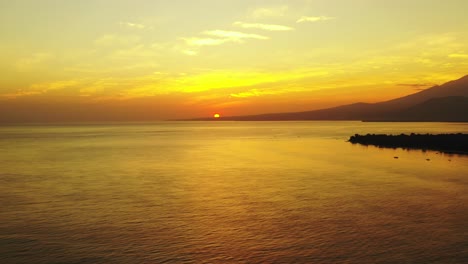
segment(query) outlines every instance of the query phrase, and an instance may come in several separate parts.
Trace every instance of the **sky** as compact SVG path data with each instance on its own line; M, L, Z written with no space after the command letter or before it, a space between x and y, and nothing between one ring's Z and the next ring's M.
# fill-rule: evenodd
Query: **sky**
M311 110L357 102L378 102L417 92L421 90L468 74L468 1L464 0L268 0L40 0L0 0L0 122L145 121L212 116L216 112L223 116Z

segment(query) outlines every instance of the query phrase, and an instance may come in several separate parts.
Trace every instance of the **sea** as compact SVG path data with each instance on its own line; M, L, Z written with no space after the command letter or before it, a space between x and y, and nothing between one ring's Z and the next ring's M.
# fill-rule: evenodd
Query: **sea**
M351 135L373 133L399 134L404 133L468 133L468 123L383 123L315 121L304 122L171 122L0 126L0 263L320 263L468 263L468 155L450 154L431 151L383 148L351 144L347 141Z

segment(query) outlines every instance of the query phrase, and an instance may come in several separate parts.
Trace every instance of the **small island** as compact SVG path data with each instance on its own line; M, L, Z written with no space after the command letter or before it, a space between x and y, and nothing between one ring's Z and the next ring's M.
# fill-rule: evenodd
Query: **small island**
M403 134L397 135L375 134L360 135L356 134L350 137L349 142L354 144L369 145L373 145L378 147L411 149L434 150L447 153L468 154L468 134L459 133L455 134L439 134L435 135L429 134L416 134L412 133L409 135Z

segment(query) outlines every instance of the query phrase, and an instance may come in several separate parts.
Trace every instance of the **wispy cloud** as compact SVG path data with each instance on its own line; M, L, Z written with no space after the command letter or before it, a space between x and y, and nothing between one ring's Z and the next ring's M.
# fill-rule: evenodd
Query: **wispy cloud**
M244 92L232 93L230 95L231 97L240 98L259 97L259 96L272 95L283 94L287 92L292 92L289 90L264 90L256 89L252 89Z
M238 26L244 28L248 28L246 29L253 28L260 29L270 31L287 31L294 30L294 28L282 25L271 24L251 23L246 23L238 21L236 22L234 22L233 25Z
M185 49L187 50L183 50L182 53L189 56L194 56L198 54L198 52L193 50L191 50Z
M19 90L19 91L14 92L10 93L4 93L0 94L0 99L12 99L25 96L30 96L40 94L39 92L35 92Z
M448 57L451 58L464 59L468 59L468 54L458 53L452 53L454 54L449 54Z
M0 98L14 98L26 96L31 96L44 94L50 91L55 90L59 90L68 88L75 87L79 84L79 82L75 80L67 80L65 81L60 81L44 83L34 84L30 86L27 90L21 89L11 93L1 94L0 93Z
M226 39L222 39L208 38L201 38L193 37L191 38L183 38L187 45L192 46L211 46L220 45L230 40Z
M136 23L128 22L120 22L119 24L124 27L136 29L145 29L146 27L145 25Z
M413 87L417 88L422 87L426 87L433 86L436 84L422 83L413 83L415 84L408 83L401 83L396 85L399 85L397 86Z
M321 16L303 16L296 21L297 23L312 22L326 21L335 19L335 17Z
M257 18L274 17L280 17L285 16L289 8L285 5L281 5L283 6L279 6L264 8L259 8L255 9L251 12L251 16L254 18L259 19Z
M270 38L268 37L256 34L245 33L236 31L214 30L211 30L213 31L205 31L204 34L212 36L214 36L233 41L241 41L244 39L254 39L265 40Z
M253 39L264 40L269 39L268 37L256 34L253 34L235 31L216 30L206 31L202 33L212 37L204 38L195 37L189 38L182 38L186 43L187 45L192 46L211 46L220 45L229 42L242 42L246 39ZM190 55L196 55L195 53ZM188 55L190 54L183 52Z
M33 69L40 66L45 62L54 57L51 53L35 53L28 57L23 58L19 60L16 64L16 66L17 70L24 71Z
M75 86L79 84L80 83L76 80L66 80L62 81L59 81L47 83L33 84L31 87L32 90L37 91L44 93L51 90L57 90Z
M124 35L106 34L95 40L95 44L99 46L104 46L125 45L133 45L139 43L141 38L139 36L131 35Z
M408 83L409 84L403 83L399 83L401 84L397 84L397 86L410 87L414 89L415 90L420 91L428 89L430 87L435 86L435 84L425 83L416 83L412 84Z

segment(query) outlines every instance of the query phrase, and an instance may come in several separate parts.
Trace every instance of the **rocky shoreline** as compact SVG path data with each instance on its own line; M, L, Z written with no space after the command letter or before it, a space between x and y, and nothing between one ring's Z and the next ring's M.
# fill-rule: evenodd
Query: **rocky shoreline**
M439 151L447 153L468 154L468 134L456 133L458 134L416 134L412 133L408 135L404 134L397 135L375 134L370 134L362 135L356 134L350 137L348 141L354 144L369 145L386 148L399 148L410 149L433 150Z

